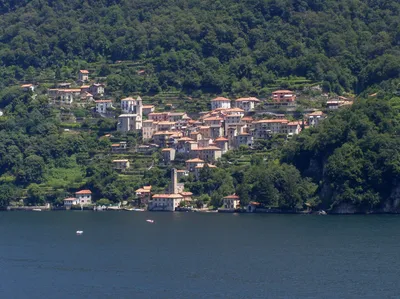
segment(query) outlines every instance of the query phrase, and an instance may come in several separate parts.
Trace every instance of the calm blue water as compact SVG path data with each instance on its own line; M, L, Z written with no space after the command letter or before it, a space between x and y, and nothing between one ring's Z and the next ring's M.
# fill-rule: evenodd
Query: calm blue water
M400 216L324 216L286 215L248 215L181 213L97 212L6 212L0 214L0 298L342 298L400 298ZM75 234L75 230L85 230L81 237ZM155 224L146 223L147 218L155 219Z

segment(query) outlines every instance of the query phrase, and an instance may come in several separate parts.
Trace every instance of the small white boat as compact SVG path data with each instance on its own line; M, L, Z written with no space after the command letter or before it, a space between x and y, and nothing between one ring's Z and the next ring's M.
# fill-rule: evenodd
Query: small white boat
M132 208L132 211L141 212L145 211L145 209L138 208L134 208L133 210Z
M32 209L32 211L43 211L41 209L35 208L36 209Z
M154 220L149 219L145 220L150 223L154 223Z
M76 231L77 236L78 235L82 235L83 233L83 231L78 231L80 230Z

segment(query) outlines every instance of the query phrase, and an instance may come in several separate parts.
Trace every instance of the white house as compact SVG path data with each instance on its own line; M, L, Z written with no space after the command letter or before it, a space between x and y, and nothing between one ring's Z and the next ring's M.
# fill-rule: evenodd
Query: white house
M118 121L117 130L123 132L133 131L137 131L142 129L142 119L140 115L138 114L122 114L118 116Z
M89 190L81 190L75 193L77 201L77 204L86 205L90 205L92 202L92 192Z
M35 86L32 84L23 84L25 85L21 85L21 89L24 91L29 91L33 92L35 90Z
M321 111L315 111L315 112L308 114L308 124L310 127L314 127L319 125L320 122L324 119L325 119L325 114Z
M64 206L67 207L71 207L73 205L77 205L79 203L77 198L65 198L64 201Z
M105 92L105 85L100 83L94 83L96 84L92 84L89 88L89 92L94 96L103 96Z
M114 160L112 161L113 165L114 170L115 169L122 170L130 168L130 165L129 160L125 159L120 159L118 160Z
M180 194L157 194L153 195L148 207L149 210L155 211L159 210L160 211L175 211L175 209L179 206L180 202L184 200L184 197Z
M241 108L242 109L246 112L254 111L256 105L260 103L260 100L254 97L249 97L247 98L240 98L235 101L236 105L237 108Z
M211 100L211 109L214 110L220 108L227 109L231 108L231 100L227 98L222 97L218 97Z
M96 105L96 112L99 113L103 113L103 114L107 113L107 109L112 108L112 100L97 100L95 101Z
M78 76L78 80L82 82L89 81L89 71L87 70L80 70Z
M122 99L121 100L121 109L123 113L130 114L137 114L142 115L143 111L142 98L141 100L140 96L136 99L130 97Z
M236 209L240 204L240 197L234 194L232 195L230 195L223 198L223 208L226 209Z

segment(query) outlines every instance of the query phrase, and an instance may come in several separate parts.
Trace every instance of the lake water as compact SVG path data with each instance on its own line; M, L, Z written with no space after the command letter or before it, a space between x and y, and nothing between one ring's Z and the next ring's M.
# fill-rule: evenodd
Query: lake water
M103 212L68 211L64 212L0 212L0 293L2 298L245 298L400 298L400 216L321 216L299 215L253 215L185 213ZM85 234L78 236L74 233L78 230L83 230ZM148 218L156 220L153 224L146 222Z

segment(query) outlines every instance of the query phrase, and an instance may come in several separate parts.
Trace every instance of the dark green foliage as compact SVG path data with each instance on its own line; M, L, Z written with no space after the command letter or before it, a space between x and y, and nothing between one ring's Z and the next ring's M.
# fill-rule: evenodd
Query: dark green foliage
M321 82L326 90L340 93L345 90L361 91L366 87L398 77L400 68L399 27L400 4L397 0L379 1L348 0L302 1L287 0L243 1L224 0L218 1L193 1L189 0L169 1L148 0L132 1L45 1L35 0L31 1L20 1L16 4L0 2L0 83L7 86L19 80L31 81L44 75L62 80L75 77L77 69L87 67L87 63L96 63L98 76L108 76L110 91L121 89L124 94L139 90L143 93L153 93L172 88L192 93L200 89L212 93L231 92L238 94L259 94L264 86L273 83L276 78L294 75ZM128 61L119 65L119 74L115 74L107 62ZM137 70L145 69L144 75L138 75ZM41 71L50 68L50 73Z
M400 181L400 159L399 150L400 144L398 133L400 128L399 107L400 98L390 99L371 99L359 101L350 109L346 109L331 116L317 129L308 131L299 136L285 148L284 161L292 163L305 175L312 177L314 181L319 184L319 193L324 208L334 208L343 204L351 204L355 206L361 211L379 210L384 208L384 205L396 198L395 191Z

